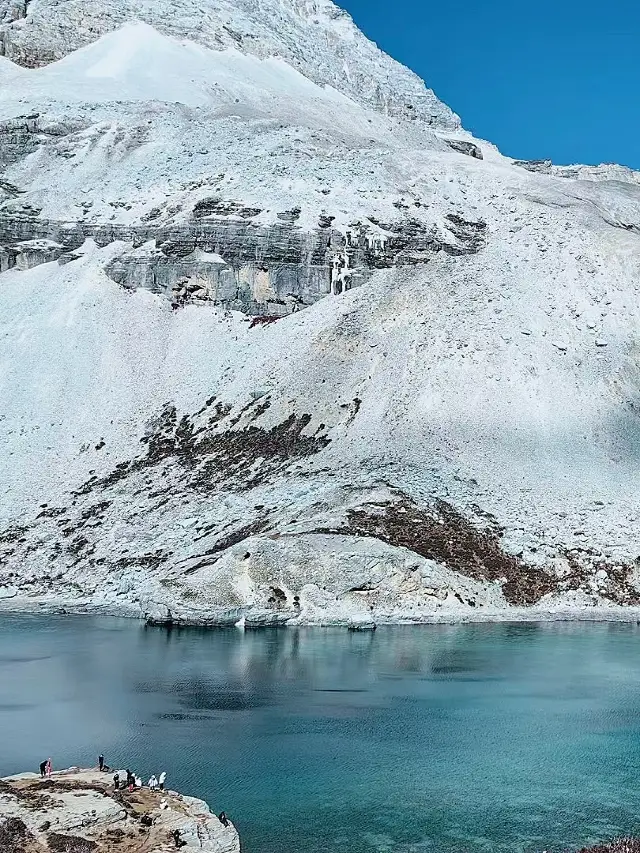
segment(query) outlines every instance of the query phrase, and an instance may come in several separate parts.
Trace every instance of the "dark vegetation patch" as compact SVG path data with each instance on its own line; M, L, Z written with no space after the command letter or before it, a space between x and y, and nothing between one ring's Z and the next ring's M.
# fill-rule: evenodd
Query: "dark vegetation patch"
M24 807L34 811L44 810L53 806L53 802L52 798L42 791L42 786L33 786L23 787L15 786L0 779L0 795L9 795L15 797Z
M209 415L208 420L209 425L212 425L222 420L229 415L232 409L231 404L226 404L219 401L217 403L215 395L206 400L202 408L196 413L196 417L200 416L206 413ZM140 439L143 443L147 439Z
M506 578L502 588L506 601L515 606L533 605L544 595L556 589L555 579L540 569L528 565L517 558L504 552L500 545L499 535L491 526L481 530L445 501L436 501L432 507L421 507L403 495L399 501L380 505L376 510L369 508L347 511L348 526L335 530L322 530L317 532L343 534L376 538L393 546L406 548L424 557L441 563L457 573L482 581L494 581Z
M12 817L0 822L0 850L3 853L25 853L28 849L27 845L31 844L35 839L22 820L16 817Z
M94 519L101 517L109 507L111 502L105 500L91 506L81 512L81 517L83 521Z
M204 552L188 559L199 559L199 562L185 570L184 574L187 575L193 574L200 569L206 566L210 566L216 561L211 558L225 551L229 548L244 541L245 539L263 532L267 526L267 518L263 517L258 519L231 532L218 540L213 547Z
M255 408L253 412L251 417L251 421L256 421L270 408L271 404L271 398L267 397Z
M29 529L27 526L13 525L1 532L0 535L0 544L12 544L18 542L24 538Z
M107 842L109 844L118 844L122 843L125 839L125 833L122 829L115 827L117 828L109 828L106 830Z
M62 515L67 511L67 507L50 507L47 505L42 505L40 513L36 517L37 519L46 518L56 518Z
M302 434L312 419L310 415L291 415L284 421L269 430L252 425L239 430L228 430L218 433L207 426L199 427L187 414L179 419L174 405L167 405L152 428L143 440L147 447L147 453L140 458L120 463L104 478L91 477L77 492L78 496L113 486L132 475L164 462L176 463L188 479L185 484L188 488L205 490L218 487L221 482L232 483L241 489L249 489L261 484L288 465L292 460L307 457L320 451L329 444L330 438L321 435L309 436ZM258 411L266 411L268 402L264 401L258 405ZM245 410L258 403L254 401Z
M50 833L47 837L47 844L52 853L89 853L98 849L98 846L96 842L79 836L67 835L56 833Z
M260 485L285 472L293 462L320 452L331 442L323 430L316 430L314 435L304 434L312 415L292 415L268 430L256 424L272 404L269 397L261 394L231 415L232 407L211 396L196 415L179 415L174 405L165 405L140 441L145 449L136 457L119 463L106 475L93 474L73 495L73 503L68 510L41 504L39 522L57 528L57 538L34 539L31 527L13 526L0 535L0 565L7 559L44 546L49 550L49 562L66 559L69 570L83 560L88 566L105 566L106 570L133 568L154 570L174 555L164 550L128 555L127 550L117 559L95 558L97 530L113 512L111 496L103 493L114 487L128 488L134 498L140 496L144 503L130 515L131 519L159 509L170 501L179 502L192 490L204 494L224 488L242 492ZM226 530L214 547L200 557L209 565L212 556L264 528L267 518L245 519L240 531ZM59 589L64 582L63 573L54 576L38 571L28 583ZM207 531L197 527L195 541L216 531L213 524ZM12 575L0 575L0 583L10 583Z
M277 316L267 315L261 315L253 317L250 323L249 328L250 330L258 326L270 325L271 324L278 321L281 318Z
M52 779L45 779L37 784L37 788L55 792L71 792L92 790L102 794L107 790L107 785L102 785L95 783L71 779L66 780Z
M78 536L69 544L67 549L69 553L73 556L78 557L86 550L89 545L89 541L84 536Z

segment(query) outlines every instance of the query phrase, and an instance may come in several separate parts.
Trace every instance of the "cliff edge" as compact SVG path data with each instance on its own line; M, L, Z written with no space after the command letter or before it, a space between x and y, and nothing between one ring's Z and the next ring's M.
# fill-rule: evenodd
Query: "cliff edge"
M55 773L49 778L42 779L35 774L28 773L0 779L0 850L4 853L111 853L168 853L177 849L206 851L210 853L240 853L239 836L232 825L224 826L203 801L181 795L173 791L155 792L143 788L132 791L114 790L110 774L74 768Z

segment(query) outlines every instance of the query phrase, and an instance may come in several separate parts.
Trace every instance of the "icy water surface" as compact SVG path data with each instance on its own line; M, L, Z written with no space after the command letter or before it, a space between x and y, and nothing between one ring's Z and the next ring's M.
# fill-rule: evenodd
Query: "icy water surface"
M562 624L384 628L373 634L350 634L343 630L219 631L149 629L130 621L1 616L0 621L0 775L35 768L41 759L52 754L55 766L90 765L101 749L110 763L148 775L166 768L171 786L207 799L216 811L225 810L238 824L246 853L422 853L426 851L554 851L640 829L640 628L635 625Z

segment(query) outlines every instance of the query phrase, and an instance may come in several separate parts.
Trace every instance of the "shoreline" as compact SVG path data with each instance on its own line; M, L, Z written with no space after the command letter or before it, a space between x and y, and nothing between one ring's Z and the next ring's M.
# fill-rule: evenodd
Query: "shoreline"
M34 599L15 596L8 599L0 599L0 614L20 616L37 615L78 617L87 616L133 619L144 623L151 627L193 627L219 629L239 628L255 631L277 628L340 628L361 631L373 630L377 627L395 627L443 625L520 623L549 623L584 622L640 624L640 607L625 608L616 606L607 607L547 609L518 608L469 613L453 611L411 619L404 617L395 618L391 615L363 621L327 617L320 620L310 620L250 621L240 626L237 619L207 618L186 615L163 619L148 618L136 605L126 604L112 605L83 601L73 602L63 599Z

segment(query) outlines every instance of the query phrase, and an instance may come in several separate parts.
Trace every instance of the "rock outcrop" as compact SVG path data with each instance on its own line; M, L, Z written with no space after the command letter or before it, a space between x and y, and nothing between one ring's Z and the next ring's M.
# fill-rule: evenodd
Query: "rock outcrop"
M280 317L312 304L327 295L336 295L367 282L374 270L426 262L441 251L455 256L478 252L485 246L485 222L470 222L451 214L446 218L442 236L436 227L414 217L383 224L373 217L354 224L343 234L327 226L307 233L295 225L282 223L267 226L215 217L221 202L211 212L194 223L163 228L150 225L110 226L68 222L45 221L27 216L0 218L0 270L29 268L58 259L63 264L75 259L75 253L89 237L100 247L118 241L132 244L132 248L118 255L104 268L111 279L129 289L144 288L169 298L175 308L194 301L208 302L251 315Z
M171 791L154 792L144 787L133 791L115 790L109 774L92 771L72 769L52 774L50 778L42 779L34 774L25 774L0 780L0 848L3 853L100 853L167 853L177 848L175 832L184 851L199 850L209 853L240 853L240 842L233 824L224 827L203 801Z
M213 50L180 43L143 24L128 24L118 33L107 33L117 20L128 21L127 3L121 1L102 11L80 41L89 45L47 68L29 72L5 62L0 71L21 97L8 96L0 120L0 164L15 180L0 180L0 262L3 270L28 267L58 258L65 264L88 238L103 246L118 241L125 245L105 269L117 283L166 295L175 307L202 300L257 316L282 316L366 282L374 269L425 261L442 251L458 254L478 251L485 245L482 220L461 229L459 210L435 218L415 193L354 204L353 188L333 199L327 171L339 173L354 154L361 162L361 170L348 165L350 184L360 179L359 171L372 171L368 149L382 137L390 141L395 123L418 144L482 156L474 142L438 139L436 131L457 127L457 119L429 93L420 96L427 106L399 105L408 84L419 93L424 84L398 71L393 95L384 94L382 83L370 97L361 85L351 101L327 85L352 91L343 73L336 78L326 58L311 67L308 51L299 72L286 65L283 86L282 59L271 58L286 33L273 31L273 45L261 42L271 12L303 42L317 25L332 28L340 21L340 38L334 33L327 48L352 52L355 76L359 63L394 64L361 36L347 17L329 3L297 5L292 1L259 11L261 37L237 45L228 23L220 23L221 41L200 28L188 32ZM66 42L52 23L61 13L57 4L33 0L26 20L4 24L5 51L15 59L23 58L13 40L30 36L30 47L49 37L53 44L25 65L40 64L52 53L63 56L77 46L78 27L68 26ZM247 156L255 160L255 149L263 151L251 180L260 203L242 200L249 187L237 185L236 173L246 168L237 120L250 117ZM321 151L324 162L314 169L316 185L302 193L292 184L283 196L292 155L312 161ZM161 75L164 56L166 63L184 67L171 99L154 76L142 93L136 80L156 64ZM103 75L108 82L98 104L92 91L69 108L64 78L76 92L76 79ZM146 10L162 32L174 34L176 21L158 3ZM157 188L147 197L131 163L137 159L153 172L164 158L163 173L143 179ZM121 69L129 82L118 84L119 69L111 76L111 57L128 56L134 42L134 68ZM93 172L98 157L107 181L95 193L85 185L86 166ZM24 244L38 240L60 244L57 252L25 252ZM212 16L237 13L238 6L212 0ZM264 187L265 162L279 186ZM171 137L159 158L146 150ZM294 96L298 104L292 129L289 102ZM82 9L66 7L61 11L74 19ZM138 106L142 97L155 105L150 112ZM136 4L136 19L145 18L145 9ZM196 12L185 2L185 15Z

